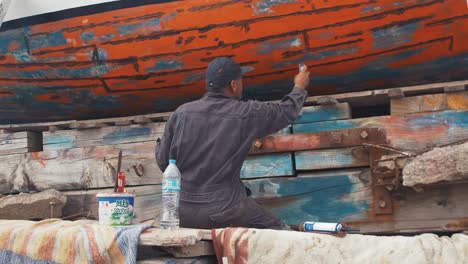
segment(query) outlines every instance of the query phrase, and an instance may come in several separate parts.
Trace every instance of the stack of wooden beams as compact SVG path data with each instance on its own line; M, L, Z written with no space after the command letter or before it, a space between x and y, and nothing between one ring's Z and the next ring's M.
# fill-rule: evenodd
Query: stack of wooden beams
M467 183L428 186L421 193L407 187L392 193L392 214L380 214L374 211L375 202L369 169L369 154L364 146L336 148L325 148L308 144L308 148L300 150L262 147L260 139L259 146L253 148L241 171L242 180L252 191L253 197L287 223L294 224L304 221L344 221L361 226L362 231L368 233L383 232L387 233L454 230L468 229L468 210L465 204ZM64 193L68 198L64 211L64 216L88 212L93 217L97 217L97 203L95 195L99 192L111 191L114 184L119 149L123 151L123 169L126 173L128 190L137 194L135 209L138 221L153 219L158 213L160 203L162 174L156 164L154 156L155 141L164 132L164 121L170 115L166 113L134 117L74 122L59 122L47 124L16 125L5 127L4 138L20 138L32 138L27 134L42 133L41 152L35 152L38 148L24 140L6 148L21 150L4 153L0 144L1 163L0 194L56 189ZM431 85L425 90L420 88L385 90L385 100L382 91L358 93L354 95L337 95L338 103L305 107L301 116L294 124L269 138L284 145L302 135L373 127L382 128L385 132L389 147L416 154L436 146L448 144L468 138L468 93L464 84L445 91L438 86ZM390 115L376 116L370 112L367 117L353 118L352 109L378 102L382 106L391 106L387 111ZM309 98L308 103L317 103L321 98ZM438 92L414 96L415 92ZM380 99L374 102L373 97Z

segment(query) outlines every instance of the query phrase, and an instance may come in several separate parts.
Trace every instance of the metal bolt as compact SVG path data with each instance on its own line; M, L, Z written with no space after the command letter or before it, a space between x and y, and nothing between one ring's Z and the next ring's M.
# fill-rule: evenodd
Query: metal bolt
M380 200L379 203L380 208L382 208L386 207L386 202L384 200Z
M386 185L388 186L385 186L388 191L393 191L394 190L394 186L390 185Z
M261 141L257 140L255 140L254 145L255 148L260 149L262 146L263 145Z
M360 135L362 139L366 139L369 135L366 131L363 131Z

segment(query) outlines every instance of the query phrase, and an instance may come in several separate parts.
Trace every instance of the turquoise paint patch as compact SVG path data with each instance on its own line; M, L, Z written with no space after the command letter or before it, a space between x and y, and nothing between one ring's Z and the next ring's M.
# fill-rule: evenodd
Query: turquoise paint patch
M409 43L413 41L413 37L416 30L420 29L420 22L414 22L403 25L396 25L388 28L371 31L371 33L373 40L372 49L384 49L401 45Z
M306 177L283 179L273 179L252 181L245 181L245 185L252 190L252 194L254 198L263 197L282 197L285 202L278 202L279 207L273 207L270 211L286 223L298 223L304 221L314 221L337 222L345 220L349 217L361 214L365 214L369 207L368 200L356 201L346 201L345 199L353 193L353 187L354 183L350 180L350 176L337 173L337 176L323 177Z
M430 115L416 116L408 120L408 124L407 129L411 129L418 130L424 128L433 127L433 126L437 127L443 125L448 125L452 129L461 129L468 128L468 115L467 111L445 111L438 113L434 113Z
M257 54L260 55L270 54L274 51L276 50L280 50L289 49L293 47L297 47L297 48L301 47L301 40L296 37L285 40L275 41L261 43L258 47L257 50Z
M183 64L181 61L169 59L170 60L158 60L153 67L149 68L146 69L147 72L151 72L167 70L179 69L183 68Z
M150 135L151 137L151 128L143 127L137 127L133 128L125 128L112 132L108 134L103 137L103 143L106 144L114 144L122 141L126 141L134 139L140 137L144 136L148 136L148 140L151 140Z
M106 34L99 37L96 37L94 33L95 32L89 31L91 32L84 32L80 34L80 37L82 41L86 44L87 44L93 41L105 41L114 38L114 35L112 34Z
M299 118L294 122L295 124L304 123L316 122L323 121L338 119L340 119L346 116L346 112L345 114L342 109L331 106L319 106L321 107L316 107L305 109L304 108L303 112Z
M335 121L331 121L312 123L298 124L294 124L293 127L293 133L301 133L318 132L335 130L348 129L359 128L360 124L354 120L339 120Z
M67 41L61 31L57 31L59 32L54 32L46 34L43 34L35 36L30 39L30 47L32 50L36 49L52 47L59 46L67 44Z
M74 141L74 137L70 136L56 135L48 135L43 137L43 144L48 147L46 148L53 149L62 149L75 147Z
M289 3L296 2L296 0L262 0L252 6L255 15L265 14L272 13L271 7L278 5Z
M141 28L150 28L153 30L161 30L161 23L160 18L156 18L156 19L149 20L142 22L133 24L129 24L118 26L116 28L120 36L123 36L131 34L135 32L136 31L141 30Z
M71 77L75 78L86 77L98 77L107 74L110 70L115 69L122 66L110 66L106 64L102 64L100 65L95 65L85 68L78 69L68 68L46 68L38 70L29 71L21 70L4 71L0 71L0 77L11 78L33 79L38 78L56 78Z
M290 176L294 174L293 170L292 161L292 155L288 153L280 153L278 154L273 154L253 156L248 157L245 161L241 169L241 178L245 179L250 178L272 177L275 176Z
M308 52L303 56L300 58L291 60L287 60L273 65L272 68L281 68L292 65L296 65L305 61L319 61L327 59L333 57L348 55L356 54L359 50L360 49L356 46L352 46L354 47L349 47L330 50L317 52Z

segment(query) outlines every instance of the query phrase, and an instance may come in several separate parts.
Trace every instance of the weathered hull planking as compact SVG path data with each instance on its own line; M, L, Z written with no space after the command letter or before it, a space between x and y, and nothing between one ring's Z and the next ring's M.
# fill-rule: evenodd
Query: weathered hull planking
M101 5L97 5L62 11L39 17L35 25L34 17L6 22L0 34L0 123L18 123L131 115L172 110L180 104L200 97L204 92L204 69L212 58L219 56L230 56L242 65L247 72L245 77L246 97L260 99L276 99L291 89L292 77L297 71L299 62L305 62L312 72L310 94L330 94L463 79L468 76L468 8L466 0L346 0L334 1L320 0L170 1L139 1L141 5L122 8L117 4L110 2L99 12ZM45 16L52 19L44 24Z

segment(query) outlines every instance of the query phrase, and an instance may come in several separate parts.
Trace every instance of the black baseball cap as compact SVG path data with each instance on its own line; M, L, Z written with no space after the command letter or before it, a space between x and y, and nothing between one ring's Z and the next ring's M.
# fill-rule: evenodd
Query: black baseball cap
M206 89L209 91L221 91L228 86L231 81L239 79L243 75L240 65L235 62L235 61L228 57L219 57L211 61L207 68L206 75Z

